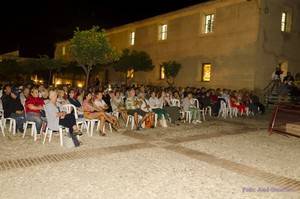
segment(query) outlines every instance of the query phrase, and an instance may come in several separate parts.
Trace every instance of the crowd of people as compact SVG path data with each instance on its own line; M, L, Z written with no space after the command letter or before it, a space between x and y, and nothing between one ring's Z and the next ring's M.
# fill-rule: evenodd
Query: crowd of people
M187 117L186 112L190 113L190 121L196 124L202 122L201 115L203 110L210 109L213 117L218 117L222 108L222 103L228 107L236 109L240 115L264 113L264 106L260 102L258 97L252 92L244 90L238 91L226 89L219 89L193 88L189 87L185 88L168 88L152 86L137 86L133 87L117 86L102 88L93 87L86 90L79 88L72 88L65 86L61 88L47 87L43 85L38 86L28 85L16 87L7 84L3 86L1 93L1 98L0 109L3 109L3 118L12 118L16 120L16 125L18 132L24 133L23 125L25 121L30 121L36 123L37 132L43 132L45 126L54 131L58 131L61 125L69 129L69 135L72 139L75 146L81 145L76 136L82 134L76 124L76 119L73 112L66 112L63 105L70 104L75 106L79 116L85 120L96 120L100 121L99 135L106 136L104 123L110 123L115 132L131 118L137 131L143 128L153 128L156 126L168 127L171 123L177 125Z
M297 73L295 77L293 76L291 72L287 72L285 76L282 74L284 73L281 69L280 64L275 70L272 75L272 80L266 88L266 89L270 87L270 91L272 92L275 91L280 95L284 96L291 95L291 96L299 98L300 94L300 90L297 87L295 83L297 81L299 81L299 73Z

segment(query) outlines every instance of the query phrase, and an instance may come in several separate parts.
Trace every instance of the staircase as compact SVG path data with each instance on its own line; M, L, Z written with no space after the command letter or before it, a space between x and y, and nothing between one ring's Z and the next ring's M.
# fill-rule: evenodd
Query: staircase
M273 105L275 105L279 103L289 103L293 101L293 100L289 93L284 94L282 95L280 88L282 85L282 83L281 82L271 81L268 85L264 90L265 102L266 106Z

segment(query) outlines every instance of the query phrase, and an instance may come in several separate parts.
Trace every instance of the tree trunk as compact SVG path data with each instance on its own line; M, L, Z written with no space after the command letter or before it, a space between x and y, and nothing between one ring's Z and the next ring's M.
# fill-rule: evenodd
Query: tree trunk
M49 70L49 74L48 85L51 85L52 83L52 70Z
M90 74L90 70L87 70L86 75L86 79L85 86L86 90L88 90L89 78Z
M107 69L105 69L104 74L104 83L107 84L109 83L109 78L108 80L109 72Z

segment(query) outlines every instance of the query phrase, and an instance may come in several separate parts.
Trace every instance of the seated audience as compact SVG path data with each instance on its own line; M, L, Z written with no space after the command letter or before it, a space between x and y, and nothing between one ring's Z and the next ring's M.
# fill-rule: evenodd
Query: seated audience
M135 95L135 90L133 89L132 88L129 92L128 96L126 100L126 105L127 113L130 115L134 116L134 120L136 127L137 130L139 130L142 128L141 125L147 118L151 116L150 114L144 111L139 107L141 107L141 103L137 98ZM139 114L141 117L142 115L142 119L140 122L138 119Z
M105 112L106 118L107 118L106 121L111 122L109 123L113 124L113 127L119 127L118 123L117 118L112 115L111 112L107 112L109 111L109 108L105 101L104 102L103 96L103 92L99 91L95 93L95 95L94 104L95 104L97 109L101 111Z
M5 85L3 89L3 93L4 92L1 98L4 112L4 118L12 118L16 120L16 128L19 132L23 132L23 125L25 118L24 114L24 110L23 106L20 101L20 100L15 93L12 92L11 87L10 85Z
M105 125L105 121L110 119L106 116L106 115L104 111L100 110L94 103L92 98L92 94L91 93L87 93L87 94L84 98L83 104L84 118L89 119L96 119L100 120L100 125L99 134L103 136L106 136L104 125ZM113 121L109 121L112 123L113 123Z
M76 120L74 114L66 114L65 112L61 112L57 106L57 92L53 90L52 89L49 93L49 103L45 105L45 109L47 121L47 127L51 130L55 131L59 131L59 126L61 125L69 129L68 132L69 135L72 139L75 146L76 147L80 146L80 143L76 136L76 135L80 135L77 128L76 124Z
M125 123L127 121L127 117L128 117L124 102L124 101L119 91L114 92L110 92L111 102L112 111L115 112L116 112L120 113Z
M149 99L149 105L152 111L158 115L158 120L167 119L168 119L168 117L166 112L167 111L163 109L163 101L157 98L156 94L154 91L151 93L151 97Z
M25 112L26 120L29 121L35 122L37 131L37 133L41 133L40 132L42 125L41 112L43 108L44 104L45 106L43 99L42 100L39 96L39 92L37 88L33 88L32 90L31 88L31 94L27 99L25 103Z
M186 97L183 99L182 106L184 111L190 111L191 113L191 119L193 122L194 123L201 123L200 118L200 109L195 106L193 98L192 93L188 93Z
M25 106L25 102L26 100L30 95L30 89L28 87L24 87L22 92L20 94L20 100L22 105Z

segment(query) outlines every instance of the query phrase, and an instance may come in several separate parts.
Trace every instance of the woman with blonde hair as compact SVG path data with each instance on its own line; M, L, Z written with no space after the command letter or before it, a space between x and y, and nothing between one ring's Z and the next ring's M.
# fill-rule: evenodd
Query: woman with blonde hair
M104 111L99 108L95 105L93 101L93 97L91 93L87 93L87 94L84 98L83 105L82 103L84 114L84 118L89 119L96 119L100 120L100 129L99 131L100 135L105 136L106 136L106 133L102 131L105 124L105 121L107 121L113 124L115 124L113 120L112 120L108 117L107 116Z

